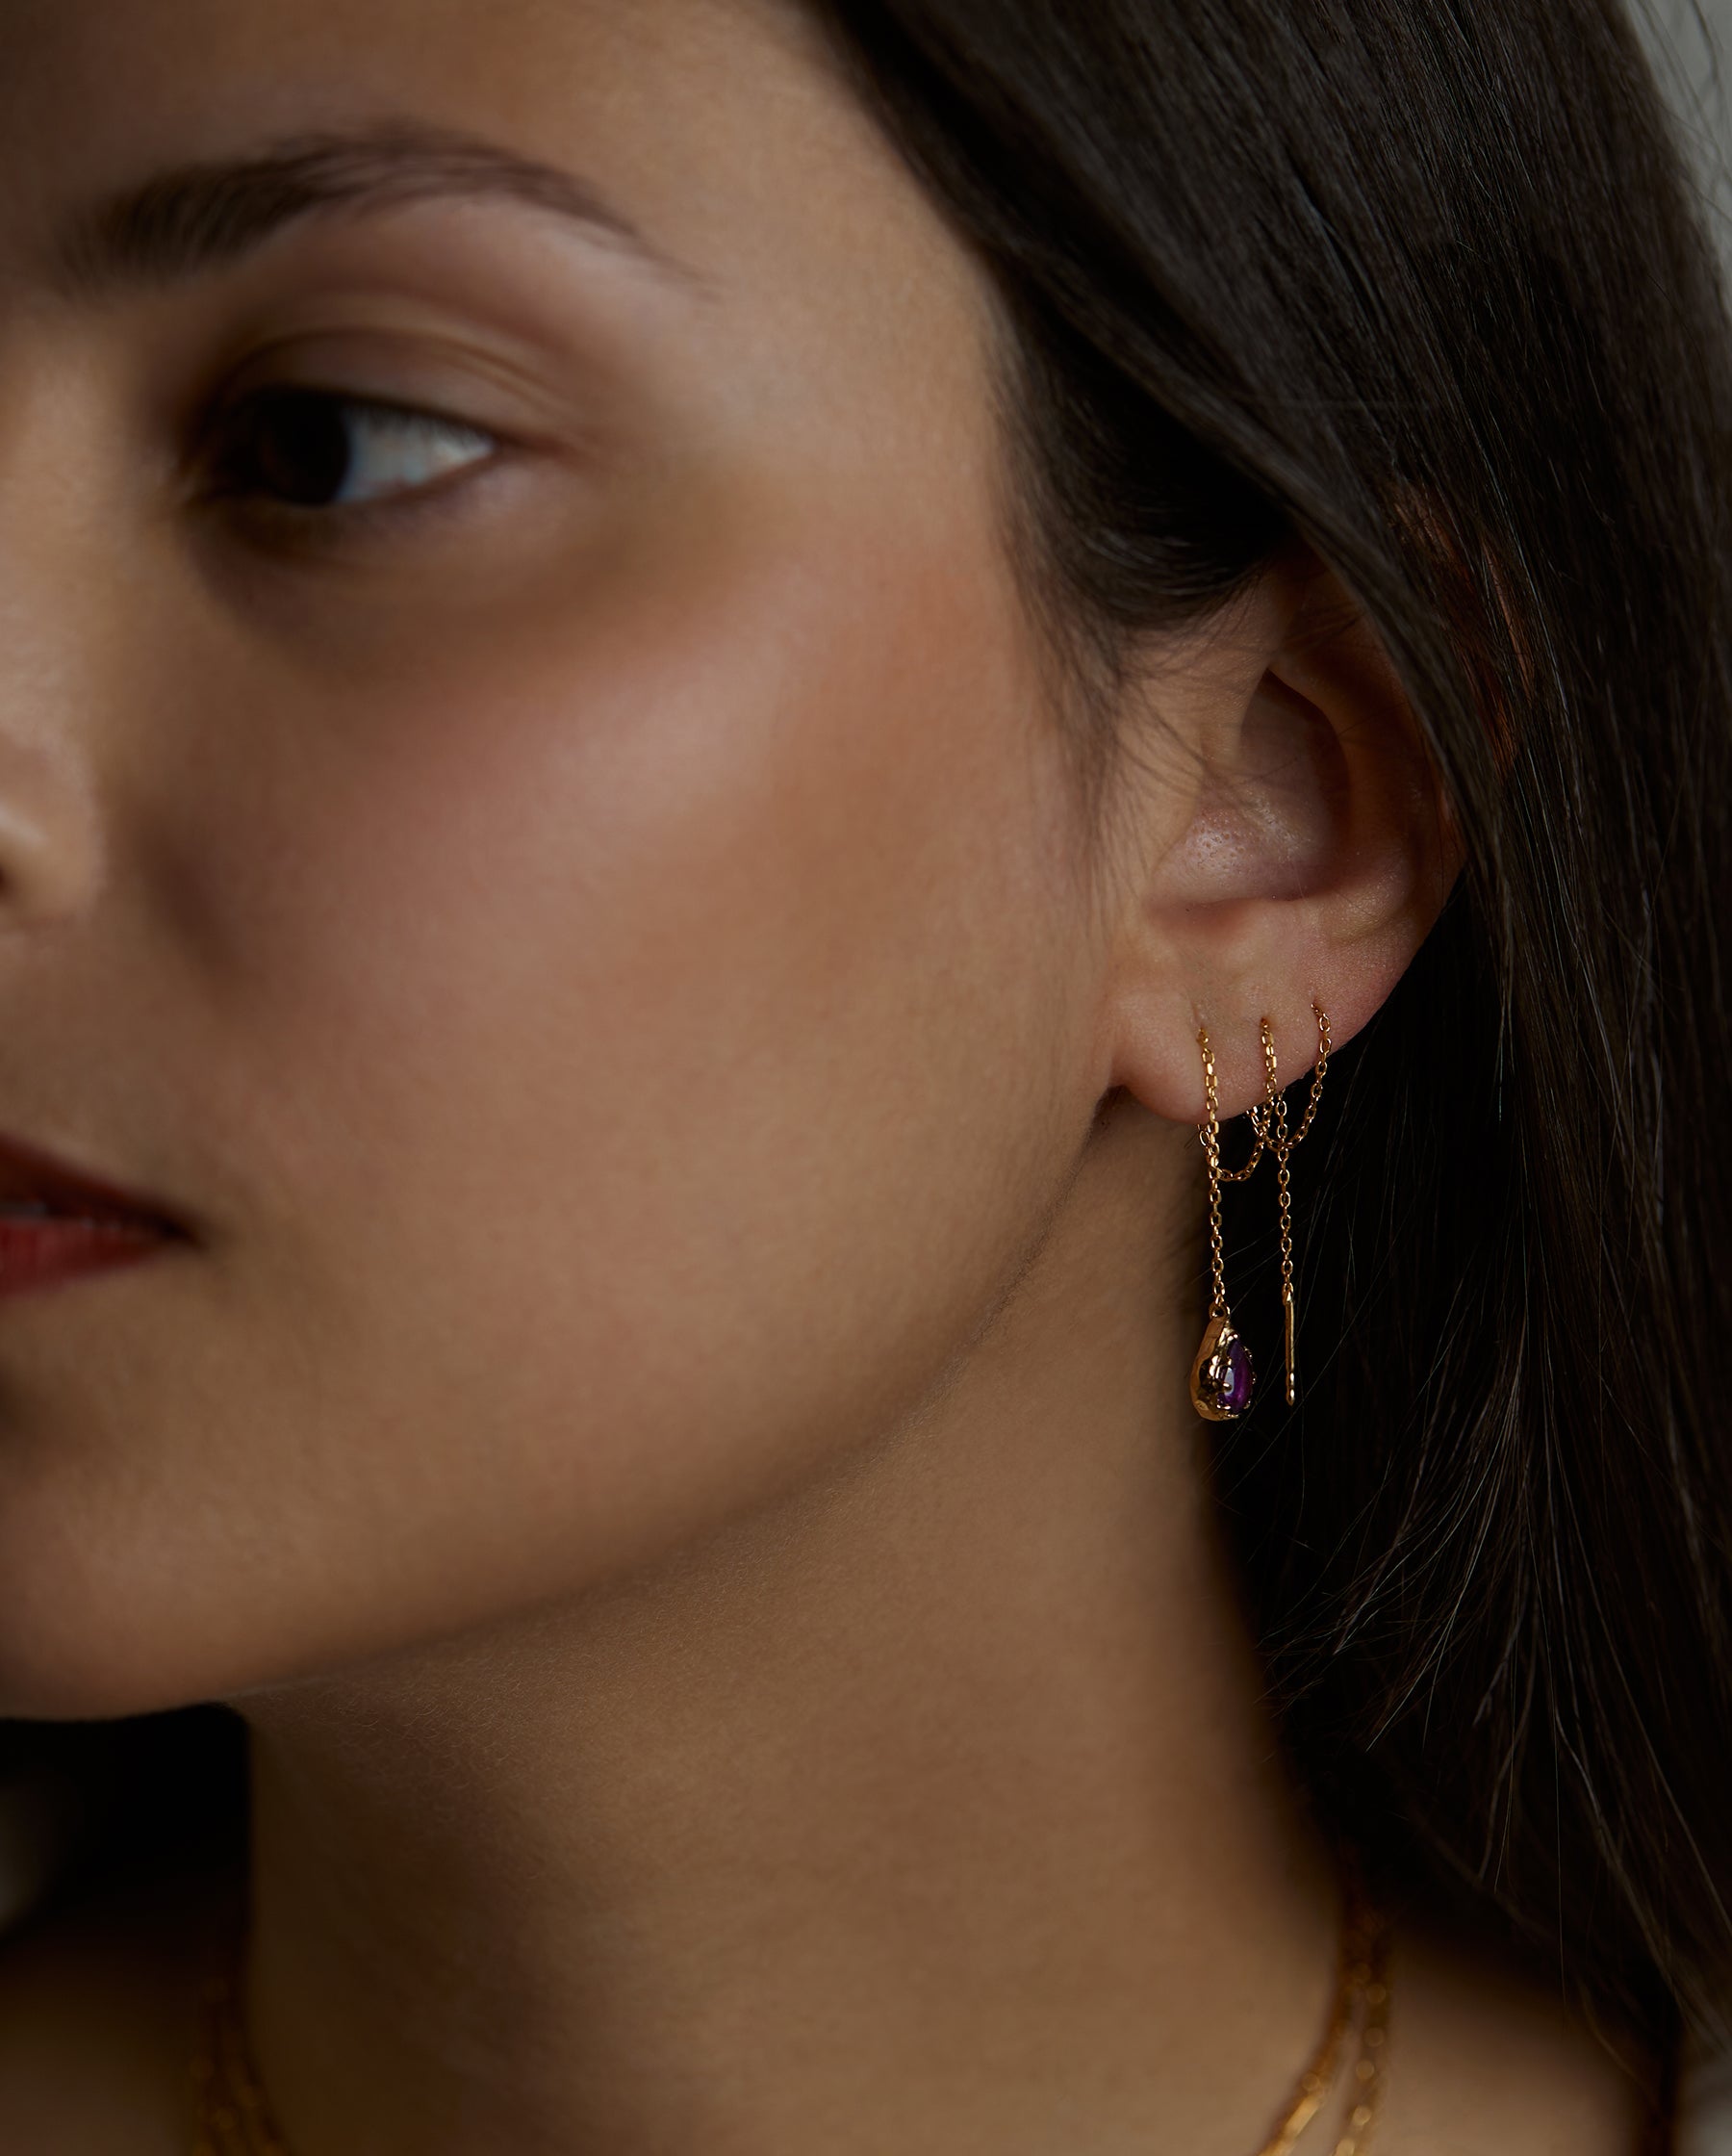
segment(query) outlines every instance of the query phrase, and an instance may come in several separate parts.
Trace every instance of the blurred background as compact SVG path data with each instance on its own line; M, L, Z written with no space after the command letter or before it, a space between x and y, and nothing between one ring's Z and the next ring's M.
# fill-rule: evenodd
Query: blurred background
M1695 147L1700 171L1724 256L1732 261L1732 111L1724 79L1732 59L1732 0L1630 0L1631 10L1646 38L1661 76Z

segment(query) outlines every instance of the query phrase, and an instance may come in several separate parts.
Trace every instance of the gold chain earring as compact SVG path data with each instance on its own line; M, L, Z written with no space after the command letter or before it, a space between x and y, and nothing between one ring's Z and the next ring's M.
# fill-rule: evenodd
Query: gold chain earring
M1204 1067L1206 1117L1199 1130L1207 1160L1209 1234L1211 1292L1205 1330L1190 1374L1191 1399L1199 1415L1210 1422L1235 1420L1249 1406L1256 1379L1249 1350L1234 1326L1226 1293L1221 1211L1221 1185L1249 1179L1266 1147L1266 1134L1258 1128L1255 1145L1243 1167L1230 1171L1221 1162L1216 1066L1206 1027L1197 1035Z
M1234 1325L1226 1296L1220 1201L1222 1184L1249 1179L1266 1150L1276 1157L1281 1256L1286 1396L1287 1406L1296 1404L1295 1327L1296 1308L1291 1214L1290 1155L1312 1129L1327 1069L1331 1041L1329 1021L1319 1002L1312 1003L1318 1028L1318 1052L1308 1104L1298 1128L1288 1134L1286 1096L1280 1086L1272 1025L1266 1016L1260 1023L1265 1070L1265 1098L1247 1112L1256 1142L1242 1167L1230 1171L1221 1164L1216 1068L1206 1027L1198 1035L1204 1068L1206 1116L1199 1131L1208 1165L1208 1210L1211 1292L1204 1336L1191 1370L1191 1398L1198 1414L1208 1421L1236 1420L1249 1405L1256 1381L1249 1351Z

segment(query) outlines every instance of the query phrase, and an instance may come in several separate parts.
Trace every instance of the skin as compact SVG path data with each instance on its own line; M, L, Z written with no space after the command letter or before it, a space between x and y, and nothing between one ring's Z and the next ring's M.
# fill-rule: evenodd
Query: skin
M802 16L753 0L7 0L0 98L0 1122L184 1213L193 1239L144 1266L9 1303L0 1317L0 1712L83 1718L229 1698L255 1730L253 2040L296 2153L1040 2151L1255 2148L1312 2041L1331 1982L1333 1884L1281 1766L1214 1535L1185 1377L1195 1344L1200 1021L1215 1039L1225 1116L1260 1096L1265 1013L1291 1080L1311 1060L1314 994L1344 1041L1389 993L1458 866L1396 679L1341 586L1296 547L1228 614L1154 650L1121 722L1139 744L1090 832L999 540L985 279L827 68ZM585 173L681 269L659 270L522 202L430 201L293 226L244 258L170 286L67 292L41 269L50 235L92 198L159 169L390 116L467 132ZM0 1970L0 2143L131 2153L179 2148L198 1900L182 1886L38 1926ZM1544 1998L1419 1938L1402 1945L1387 2150L1627 2148L1625 2084ZM363 525L201 493L196 416L226 387L283 381L447 413L501 442L427 491L419 514Z

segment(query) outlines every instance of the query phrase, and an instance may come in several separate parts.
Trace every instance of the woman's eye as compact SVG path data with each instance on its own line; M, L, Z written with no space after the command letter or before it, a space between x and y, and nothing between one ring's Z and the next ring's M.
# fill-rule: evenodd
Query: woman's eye
M220 420L212 455L214 494L223 499L264 498L278 504L306 511L353 509L418 492L454 471L488 460L498 448L497 439L481 429L429 413L302 388L284 386L260 391L239 402Z

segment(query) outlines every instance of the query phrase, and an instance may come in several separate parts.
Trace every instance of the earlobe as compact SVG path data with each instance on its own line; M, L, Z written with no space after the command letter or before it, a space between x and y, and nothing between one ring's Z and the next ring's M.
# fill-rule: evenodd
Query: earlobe
M1337 1044L1353 1036L1385 1001L1435 922L1460 866L1460 844L1401 681L1370 625L1335 577L1311 557L1272 567L1232 637L1211 636L1184 654L1173 695L1152 688L1149 717L1184 755L1161 757L1167 798L1146 783L1141 802L1151 835L1111 987L1109 1084L1125 1087L1159 1116L1198 1122L1205 1112L1195 1039L1204 1026L1214 1044L1221 1116L1242 1114L1264 1091L1261 1022L1271 1021L1286 1085L1312 1066L1316 1002L1329 1011Z

